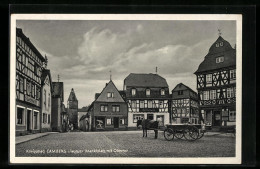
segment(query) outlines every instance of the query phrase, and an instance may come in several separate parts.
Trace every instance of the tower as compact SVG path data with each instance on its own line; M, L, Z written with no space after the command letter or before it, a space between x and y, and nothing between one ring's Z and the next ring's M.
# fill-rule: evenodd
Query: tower
M77 129L78 127L78 118L77 120L78 116L78 101L76 97L76 95L73 88L72 87L67 103L67 108L68 112L69 122L73 124L74 128Z

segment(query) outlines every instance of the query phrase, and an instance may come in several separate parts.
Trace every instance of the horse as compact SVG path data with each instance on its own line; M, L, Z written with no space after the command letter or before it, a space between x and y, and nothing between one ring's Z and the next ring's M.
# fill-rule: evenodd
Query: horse
M159 122L157 121L152 120L148 119L144 119L142 120L138 120L137 123L137 127L140 125L142 125L143 133L143 137L145 137L146 136L147 138L147 130L154 130L155 134L155 139L157 139L158 135L158 126Z

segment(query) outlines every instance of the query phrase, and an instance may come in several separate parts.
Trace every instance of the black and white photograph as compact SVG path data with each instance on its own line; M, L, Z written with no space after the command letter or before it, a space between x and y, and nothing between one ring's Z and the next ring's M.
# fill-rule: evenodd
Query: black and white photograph
M242 88L242 16L231 14L197 15L181 14L73 14L13 14L11 18L10 71L10 163L69 163L96 164L100 163L113 164L241 164Z

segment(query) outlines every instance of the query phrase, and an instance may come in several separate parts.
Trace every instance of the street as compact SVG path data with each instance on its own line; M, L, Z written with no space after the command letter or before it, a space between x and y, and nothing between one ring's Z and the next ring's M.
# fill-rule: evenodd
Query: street
M39 138L22 143L16 145L16 157L26 157L30 156L37 157L235 157L235 138L230 136L220 135L206 135L200 139L195 141L191 141L174 139L173 141L166 141L163 135L163 132L159 132L158 139L154 139L154 131L148 131L148 138L142 138L142 131L117 131L113 132L80 132L58 133L52 134Z

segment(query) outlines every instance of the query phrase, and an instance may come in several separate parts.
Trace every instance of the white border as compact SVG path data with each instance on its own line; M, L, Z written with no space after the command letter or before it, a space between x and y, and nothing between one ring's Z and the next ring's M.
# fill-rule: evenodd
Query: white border
M164 14L13 14L11 15L10 52L10 89L15 89L15 76L16 70L15 66L16 50L16 20L235 20L237 29L236 48L237 48L236 61L237 80L236 83L237 94L236 101L236 128L237 132L236 137L236 157L199 158L137 158L127 157L123 158L91 157L15 157L15 90L10 90L10 163L33 163L72 164L241 164L241 139L242 117L241 113L242 109L242 15L240 14L236 15L232 14Z

